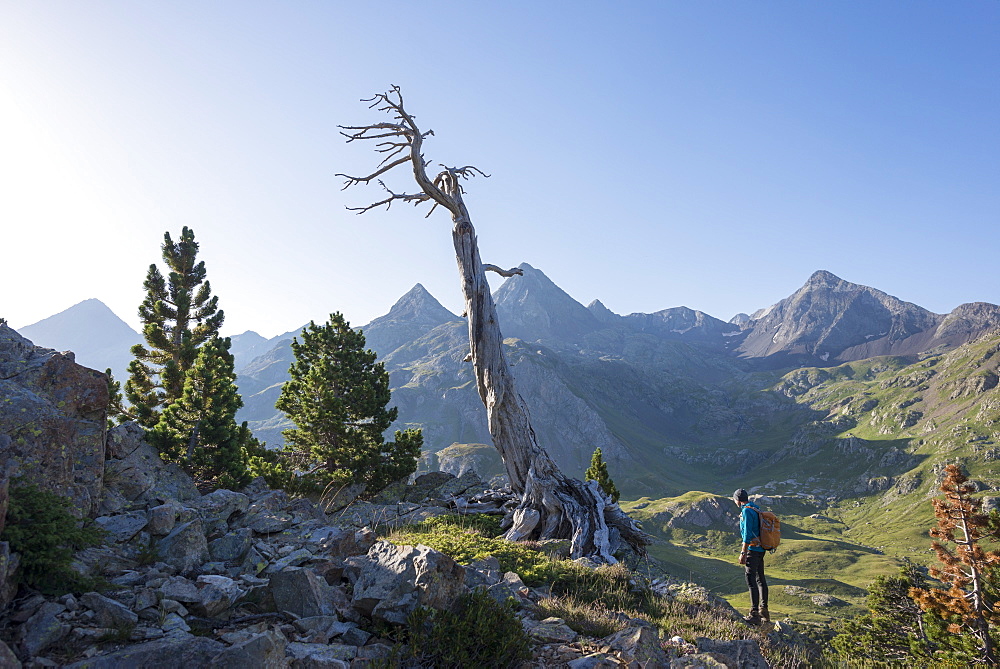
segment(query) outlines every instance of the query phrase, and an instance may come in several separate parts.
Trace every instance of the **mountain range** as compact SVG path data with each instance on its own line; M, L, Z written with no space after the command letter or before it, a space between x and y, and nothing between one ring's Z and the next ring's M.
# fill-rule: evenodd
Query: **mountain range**
M769 307L726 322L682 305L653 313L615 314L597 300L584 307L536 268L522 263L522 275L508 278L493 294L518 388L528 404L538 436L562 467L575 476L582 473L595 447L626 477L618 486L633 496L681 491L700 481L703 488L758 472L779 454L802 441L807 427L825 416L778 389L783 375L802 368L828 368L880 356L893 356L907 363L955 349L1000 327L1000 306L984 303L963 304L948 314L936 314L872 288L847 282L826 271L816 271L797 292ZM474 387L465 321L444 307L418 283L385 314L360 328L388 370L400 419L395 427L421 427L425 436L425 467L436 466L435 453L455 444L490 444L483 407ZM244 406L238 416L272 447L281 445L281 430L291 425L274 406L292 358L289 344L298 329L268 340L252 331L231 338ZM124 372L129 346L140 337L97 300L89 300L21 331L41 346L74 350L82 364Z

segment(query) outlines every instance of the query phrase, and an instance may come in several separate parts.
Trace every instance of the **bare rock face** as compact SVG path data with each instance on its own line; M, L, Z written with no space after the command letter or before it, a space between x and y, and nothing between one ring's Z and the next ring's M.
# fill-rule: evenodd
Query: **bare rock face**
M461 594L468 591L465 581L465 570L450 557L425 546L395 546L387 542L378 542L369 551L366 558L362 560L362 569L354 588L353 607L366 616L398 624L405 622L406 616L418 606L428 606L438 609L448 609Z
M36 346L3 323L0 327L0 429L0 470L43 485L47 489L70 498L75 508L85 516L95 509L101 493L104 469L107 408L109 400L106 377L103 373L75 364L73 353L61 353Z

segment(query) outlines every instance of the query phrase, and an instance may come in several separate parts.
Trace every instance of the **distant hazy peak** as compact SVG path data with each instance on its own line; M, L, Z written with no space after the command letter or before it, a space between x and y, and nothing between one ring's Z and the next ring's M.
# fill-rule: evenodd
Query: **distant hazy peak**
M419 312L443 319L442 322L458 318L448 310L421 284L417 283L392 306L386 317L392 317L403 312Z
M600 300L594 299L586 308L600 321L605 323L619 320L621 316L610 310L600 301Z

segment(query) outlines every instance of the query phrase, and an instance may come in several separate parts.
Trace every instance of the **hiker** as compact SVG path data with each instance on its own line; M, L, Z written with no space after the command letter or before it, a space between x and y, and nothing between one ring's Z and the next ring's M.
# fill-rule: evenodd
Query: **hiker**
M751 609L748 616L743 619L746 623L754 625L760 624L762 619L770 622L768 606L768 588L764 572L764 560L765 550L760 545L760 508L749 500L748 492L742 488L735 491L733 495L734 502L740 507L740 528L742 543L739 564L744 565L751 601Z

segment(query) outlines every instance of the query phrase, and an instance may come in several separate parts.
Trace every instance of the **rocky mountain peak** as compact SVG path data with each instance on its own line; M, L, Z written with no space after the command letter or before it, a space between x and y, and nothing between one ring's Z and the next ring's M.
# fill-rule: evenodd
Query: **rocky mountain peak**
M751 331L738 348L745 357L766 357L778 355L778 361L786 365L789 355L801 364L820 364L881 355L915 353L928 348L929 331L936 327L941 317L927 310L870 287L846 281L827 271L821 270L811 275L805 284L793 294L770 307L756 312L749 324Z
M392 306L388 313L375 319L361 328L365 335L367 346L384 357L403 344L418 338L435 327L459 318L440 304L419 282Z
M818 270L810 276L803 288L823 286L824 287L835 288L841 284L847 283L841 278L826 270ZM855 284L847 284L852 287Z
M603 323L613 323L619 321L622 317L609 309L599 300L595 299L586 307L597 319Z
M422 284L417 283L394 304L386 315L372 321L367 328L384 319L399 321L406 320L418 323L432 323L436 325L458 319L457 317L442 305Z
M530 341L545 339L557 339L571 341L600 327L600 322L591 311L575 300L553 282L541 271L525 262L518 266L524 274L507 279L493 294L503 334L509 337L516 337Z

